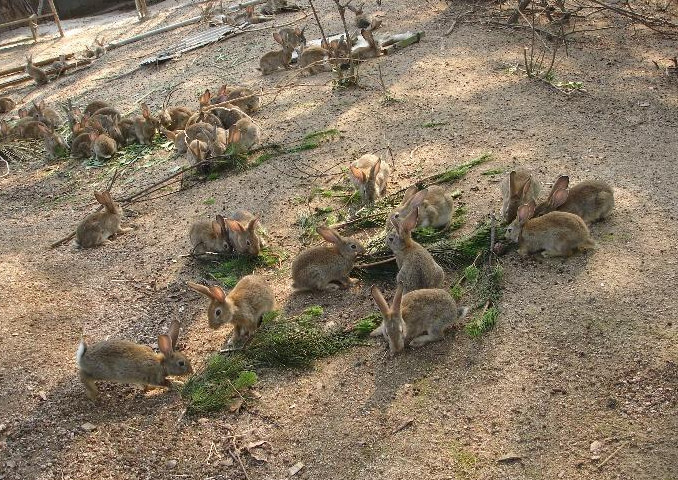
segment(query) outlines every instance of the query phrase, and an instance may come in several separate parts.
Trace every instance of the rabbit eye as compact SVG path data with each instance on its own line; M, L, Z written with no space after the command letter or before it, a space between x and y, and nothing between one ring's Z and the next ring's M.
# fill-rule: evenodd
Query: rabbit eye
M394 215L394 218L399 218L400 215L397 211Z
M178 364L180 367L184 367L185 366L185 362L182 360L178 362Z
M220 310L219 308L215 310L215 314L217 317L221 315L222 312L221 309Z
M351 248L355 250L357 248L355 244L353 244L352 243Z
M251 245L251 241L247 240L246 243L249 247Z

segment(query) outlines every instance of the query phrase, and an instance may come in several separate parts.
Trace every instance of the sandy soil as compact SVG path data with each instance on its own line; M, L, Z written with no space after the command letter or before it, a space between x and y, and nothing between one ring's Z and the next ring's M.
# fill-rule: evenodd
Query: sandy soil
M0 179L0 479L154 478L245 479L242 468L227 454L234 435L240 445L265 439L270 447L268 462L242 455L249 478L285 478L295 462L305 465L295 478L320 479L589 479L678 479L678 329L675 287L678 276L677 86L651 64L675 56L675 43L612 19L613 28L583 35L569 45L569 57L559 56L554 71L561 81L583 81L586 92L566 97L547 85L508 71L521 61L528 36L477 22L461 23L449 37L442 36L452 20L470 6L384 0L385 31L421 30L427 33L420 44L363 66L359 90L331 90L329 73L302 80L309 86L284 90L256 116L267 142L291 144L310 132L337 127L343 135L313 151L279 157L241 174L234 173L156 201L135 204L127 214L135 230L103 248L80 252L68 246L50 250L47 245L68 233L92 208L91 190L105 186L110 170L69 163L46 165L42 158L11 165L11 174ZM180 256L188 251L188 227L193 220L242 207L258 213L276 245L292 254L302 249L294 222L307 207L295 199L339 177L310 178L298 172L326 169L390 144L394 154L394 185L399 187L490 150L495 160L474 170L457 185L470 212L467 229L501 205L495 177L480 175L483 170L524 165L535 170L543 183L567 172L574 183L591 177L605 180L615 187L616 209L612 218L591 228L599 246L595 252L565 260L522 259L513 253L502 258L506 279L497 328L475 341L461 331L436 345L389 360L379 342L322 361L306 372L261 372L260 400L245 412L199 418L181 415L185 407L177 392L143 392L121 385L103 386L100 402L91 404L76 376L74 354L82 329L91 340L114 336L154 345L156 334L177 318L184 324L183 345L197 367L228 338L229 330L209 331L203 299L185 287L186 280L208 281L195 261ZM82 103L100 97L132 112L140 98L158 108L174 85L173 103L195 105L200 90L234 82L270 89L286 75L259 76L258 56L274 46L269 29L255 32L187 54L170 64L133 71L139 59L206 27L193 25L112 51L91 68L39 88L10 89L13 98ZM81 49L100 33L110 41L196 15L198 9L169 1L150 7L154 17L140 26L131 11L65 22L68 38L0 51L0 64L18 65L28 51L38 58ZM325 320L347 324L375 310L365 284L327 295L290 297L289 261L278 271L266 270L281 309L295 314L311 303L324 306ZM164 176L183 161L161 151L125 172L113 191L122 196ZM328 0L319 1L322 20L332 32L341 28ZM399 101L384 103L376 67L380 64L385 84ZM319 36L308 17L307 37ZM288 13L275 21L282 23L297 17ZM423 128L426 122L444 122L436 128ZM599 453L590 450L593 441L601 442ZM510 453L518 461L497 462ZM601 469L600 461L617 452Z

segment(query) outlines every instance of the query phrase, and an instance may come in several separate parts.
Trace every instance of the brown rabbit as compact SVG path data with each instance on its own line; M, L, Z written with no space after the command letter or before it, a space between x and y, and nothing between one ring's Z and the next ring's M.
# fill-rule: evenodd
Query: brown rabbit
M535 215L537 217L554 210L572 213L580 216L587 224L609 217L614 207L614 191L607 183L596 180L586 180L569 189L569 176L560 176L555 182L546 201L536 206Z
M271 51L263 55L260 60L260 67L259 69L263 75L267 75L273 73L281 68L281 67L287 70L290 69L290 64L294 48L289 45L284 44L282 38L278 32L273 34L273 36L275 41L282 45L282 49Z
M117 151L117 144L115 140L105 133L101 133L96 136L92 146L93 151L97 160L107 160L113 157Z
M198 111L192 114L187 121L185 127L186 129L196 123L208 123L219 127L223 126L218 118L207 110L211 102L211 94L209 89L206 90L199 98L200 107Z
M240 120L230 127L229 132L229 145L233 145L234 152L240 154L250 151L252 147L260 142L260 129L249 117Z
M187 147L187 158L192 165L194 165L204 161L207 157L209 150L208 143L198 140L192 140ZM205 168L201 169L202 172L205 173L209 170L209 165Z
M208 252L221 253L227 253L231 251L232 247L229 240L224 218L220 215L216 215L216 221L207 222L203 221L195 222L191 227L189 235L192 247L191 253L195 255L201 255Z
M445 328L452 325L462 319L468 312L468 308L458 308L454 299L446 289L420 289L403 295L403 285L399 284L390 308L377 286L372 286L371 293L383 316L383 324L372 332L371 336L384 335L389 345L389 350L391 355L401 352L406 345L416 348L435 341L442 340Z
M38 139L43 138L43 129L48 127L41 122L29 119L31 117L26 117L29 121L23 121L17 122L11 131L12 136L27 139Z
M172 131L161 128L161 133L165 134L168 139L174 142L177 153L181 154L185 154L187 152L188 146L186 142L186 134L184 130L180 130Z
M142 115L135 117L134 122L135 133L138 140L141 144L147 145L151 145L160 123L156 117L152 116L149 108L146 104L142 104L141 107Z
M122 228L120 224L122 216L122 209L112 198L109 191L94 192L95 197L100 204L104 206L104 210L95 212L87 216L78 226L76 230L76 244L81 248L89 248L110 243L109 237L131 231L131 228Z
M171 388L171 383L166 376L183 376L192 372L190 361L182 354L175 351L180 325L175 319L171 324L168 334L158 335L158 346L161 353L155 353L150 347L123 340L105 340L89 346L82 339L76 353L76 361L79 371L79 377L85 387L89 398L94 400L98 397L97 381L102 381L150 386Z
M229 87L226 94L226 98L229 103L246 113L251 114L257 111L261 105L261 99L260 95L250 88L242 86ZM227 128L225 124L223 128Z
M411 212L402 219L390 219L395 229L387 234L386 243L395 255L399 271L397 275L397 281L402 283L406 293L419 289L434 288L441 288L444 280L444 272L441 266L437 264L429 252L422 246L411 238L411 232L417 225L418 210L413 208Z
M371 23L371 19L369 19L367 15L363 12L364 2L357 6L347 5L347 8L352 11L355 15L355 25L361 29L365 29L369 27Z
M194 113L187 107L170 107L168 108L164 108L158 112L157 118L162 126L171 131L182 130L184 129L188 120Z
M10 112L14 108L16 104L15 103L11 98L7 97L0 97L0 113L6 113Z
M83 133L79 133L73 140L71 144L71 155L77 158L88 158L92 155L93 151L93 143L99 133L93 132L85 132Z
M275 307L275 295L263 276L256 275L247 275L241 279L227 296L220 286L209 287L188 281L188 286L195 291L208 297L211 301L208 310L208 326L214 330L227 323L233 323L233 334L228 342L229 346L244 343L249 340L260 325L265 314L272 311Z
M540 183L532 177L532 173L524 169L517 169L510 172L509 176L504 178L500 184L500 188L502 195L502 204L501 215L506 223L511 223L515 218L518 208L522 205L528 203L532 200L536 201L541 188Z
M350 176L352 181L357 187L364 202L368 203L372 203L384 195L386 191L390 169L389 165L381 160L378 156L371 154L365 154L350 164Z
M304 33L306 27L301 29L298 27L293 28L289 27L284 27L286 28L281 28L278 32L282 41L281 45L290 45L293 49L301 46L304 50L307 42Z
M47 153L48 159L52 160L63 156L68 150L68 146L62 137L51 130L44 126L40 126L40 129L44 143L45 149Z
M49 80L44 70L36 66L32 62L32 55L26 57L26 64L25 71L38 85L42 85L47 84Z
M327 60L329 57L329 51L324 47L326 46L323 42L323 46L312 46L304 48L299 58L299 69L306 69L306 72L310 75L314 75L328 70Z
M97 112L102 109L108 108L112 108L109 103L101 100L94 100L87 105L84 111L85 114L93 115Z
M121 145L130 145L138 140L136 133L135 121L131 118L123 118L117 123L124 141L125 142L121 142Z
M312 247L299 253L292 263L293 288L297 291L314 290L322 291L327 290L336 290L340 285L345 288L349 287L352 282L349 276L357 256L365 251L363 246L355 239L341 236L334 230L328 227L321 226L317 228L318 235L331 244Z
M246 210L238 210L229 218L225 220L229 242L235 252L241 255L258 256L261 250L263 241L256 231L258 221L252 213Z
M454 201L451 195L447 193L443 187L434 185L418 192L417 186L413 186L407 189L401 203L394 211L391 215L391 218L398 219L402 218L411 212L414 207L418 212L418 227L445 228L451 221L454 210Z
M240 120L244 118L251 118L239 108L235 107L234 108L216 107L210 110L210 113L216 116L220 121L224 129L228 130L231 126L235 124Z
M32 106L29 110L29 114L33 116L35 120L41 122L51 129L55 128L61 125L62 123L61 117L59 115L55 110L49 107L45 103L43 99L38 105L34 101Z
M580 216L571 213L555 211L533 219L536 206L533 200L529 203L521 206L518 210L517 216L510 225L506 228L505 235L507 239L519 244L518 253L522 256L535 253L541 253L543 257L562 256L568 257L579 250L594 248L595 244L591 238L588 228Z

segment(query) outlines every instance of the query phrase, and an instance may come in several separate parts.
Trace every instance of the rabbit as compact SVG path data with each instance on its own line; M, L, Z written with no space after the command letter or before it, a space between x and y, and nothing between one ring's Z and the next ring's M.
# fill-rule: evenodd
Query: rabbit
M11 98L7 97L0 97L0 113L7 113L14 109L14 108L16 104L15 103Z
M98 134L95 132L85 132L77 135L73 140L71 144L71 155L77 158L88 158L92 155L93 151L93 143L96 138Z
M186 122L185 127L186 129L193 124L203 122L222 127L220 119L206 110L210 106L211 100L211 93L209 89L206 89L204 93L200 95L199 100L200 107L198 111L192 114Z
M560 176L555 182L547 199L536 207L534 216L537 217L554 210L576 214L588 224L609 217L614 207L614 196L613 189L607 183L596 180L586 180L569 189L569 176Z
M351 47L342 34L339 40L332 40L329 44L330 59L329 61L331 65L337 67L342 70L349 68L349 59Z
M287 0L267 0L265 5L262 9L262 12L266 14L271 15L281 12L287 5Z
M248 117L240 120L230 127L229 132L229 145L234 145L234 149L235 153L245 153L251 150L253 146L260 142L260 128Z
M43 99L38 105L34 101L32 106L29 110L29 114L32 115L35 120L41 122L50 128L55 128L61 125L62 121L60 116L55 110L51 108L46 106L46 105Z
M323 46L313 46L303 49L299 59L299 69L306 69L307 74L312 75L329 70L326 62L329 57L329 51L324 47L326 46L323 41Z
M595 246L585 222L577 215L566 212L554 211L533 219L536 206L533 199L527 204L520 206L516 217L510 225L506 228L505 235L508 240L519 244L518 253L523 256L539 252L544 257L562 256L567 257L579 250L593 249Z
M376 41L373 36L372 32L370 30L362 29L361 34L366 43L357 46L352 50L352 54L354 58L362 59L375 58L381 55L381 47Z
M248 255L254 257L258 256L261 250L263 242L256 229L258 221L252 213L246 210L238 210L229 218L225 219L226 228L229 242L235 252L241 255Z
M441 288L444 280L444 272L441 266L437 264L429 252L422 246L411 238L411 231L417 224L418 210L415 208L402 219L391 219L394 229L386 236L386 243L395 255L399 271L396 278L398 282L402 282L405 293L420 289L433 288Z
M39 139L43 137L43 128L48 128L41 122L29 119L28 121L23 121L17 122L11 131L12 136L27 139Z
M383 335L388 343L391 356L401 352L405 346L420 347L431 342L442 340L445 329L464 318L470 310L466 307L459 308L454 299L446 289L420 289L403 295L404 287L399 283L390 308L377 286L372 286L371 293L383 317L382 325L369 334L375 336Z
M89 248L110 243L109 237L119 234L127 233L133 229L129 228L122 228L120 225L122 214L122 209L112 198L109 191L94 192L95 197L100 204L104 206L104 210L95 212L87 216L78 226L76 230L76 244L81 248Z
M238 121L244 118L251 118L239 108L236 107L232 108L218 107L210 109L210 113L216 116L220 121L223 128L227 130Z
M361 197L365 203L372 203L384 195L386 191L390 169L389 165L374 154L365 154L350 164L350 176L351 180L359 191Z
M280 36L282 41L281 45L290 45L293 49L299 47L305 50L307 42L304 33L306 27L301 29L298 27L292 28L287 27L281 28L278 32Z
M157 118L152 116L150 110L146 104L142 102L141 107L142 115L134 118L134 125L136 137L141 144L147 145L151 145L160 123Z
M502 204L501 215L506 223L511 223L515 218L519 206L528 203L532 200L536 202L541 188L541 184L533 178L532 173L524 169L517 169L511 171L508 177L505 177L500 184L500 188L502 195Z
M120 130L123 140L120 145L130 145L138 140L136 132L135 122L133 118L122 118L118 123L118 127Z
M275 299L273 291L266 281L264 277L257 275L248 275L240 279L234 288L226 295L222 288L218 286L209 287L188 281L189 288L208 297L211 301L208 310L208 324L210 328L215 329L226 323L233 323L233 334L227 343L228 347L244 343L253 335L263 320L263 316L275 308Z
M367 15L363 12L364 2L357 6L347 5L347 8L352 11L355 15L355 24L358 28L363 29L370 27L371 21Z
M107 160L113 157L117 151L117 144L115 140L105 133L99 133L94 140L92 145L93 151L97 160Z
M165 134L168 139L174 142L174 145L178 154L184 154L187 152L188 146L186 142L186 134L184 130L180 130L172 131L161 128L161 133Z
M274 40L282 45L282 49L271 51L263 55L260 60L260 67L259 69L263 75L267 75L273 73L282 67L287 70L290 69L290 64L294 48L289 45L283 44L282 38L278 32L273 34Z
M168 108L164 108L158 112L157 117L161 125L167 129L172 131L184 129L188 120L194 113L187 107L170 107Z
M25 72L35 81L37 85L46 85L49 81L48 77L44 70L34 65L32 61L32 55L26 57L26 63Z
M418 192L416 185L407 189L401 203L389 217L393 219L400 219L410 213L413 208L416 208L418 212L418 227L444 228L450 223L454 210L454 202L452 197L440 186L434 185Z
M68 68L68 64L66 60L66 55L60 55L58 59L52 63L50 67L52 71L56 74L56 78L60 77L64 71Z
M98 393L95 381L105 381L119 383L171 388L171 383L166 376L183 376L193 372L189 359L175 350L180 327L180 323L174 319L167 334L158 335L158 346L161 353L155 353L150 347L123 340L105 340L89 346L82 339L76 353L76 361L79 372L79 377L86 389L87 396L92 400L96 400Z
M186 140L189 144L194 140L199 140L206 143L213 139L214 125L207 123L203 122L200 122L187 126L185 130Z
M84 113L92 116L98 111L102 109L108 108L112 108L110 104L104 101L100 100L94 100L88 104L85 108Z
M189 234L190 240L192 247L192 254L197 255L201 255L207 252L222 253L229 253L232 249L224 219L221 215L217 215L215 221L207 222L203 221L195 222L191 227Z
M229 132L224 129L215 126L211 126L212 130L211 134L208 139L207 143L208 147L208 151L211 157L216 157L221 156L225 154L228 146L228 142Z
M94 43L90 46L86 46L85 49L84 55L89 58L99 58L105 54L107 50L107 48L104 43L104 39L99 40L98 38L95 38Z
M192 165L194 165L202 162L206 159L209 149L207 143L197 139L188 143L187 150L187 158ZM201 169L201 173L207 173L209 170L209 165L208 165Z
M331 244L312 247L299 253L292 263L293 288L297 291L314 290L322 291L327 290L335 290L340 287L334 282L337 282L346 289L352 282L349 276L357 256L365 252L364 247L355 239L341 236L333 229L323 226L319 226L316 231L322 238Z
M58 134L44 126L41 126L40 129L44 143L45 149L47 153L48 159L52 160L61 157L64 153L68 151L68 146L62 137Z
M249 114L256 112L261 106L261 96L248 87L241 86L234 87L227 89L226 98L229 103L246 113Z
M125 145L126 140L119 125L120 119L119 115L110 116L104 115L96 114L88 121L88 125L95 129L99 133L103 133L105 134L116 142L116 151L117 149L117 145ZM111 144L107 140L106 143Z
M275 18L271 15L264 15L255 13L254 6L251 5L246 8L247 21L251 24L256 24L261 23L272 20Z

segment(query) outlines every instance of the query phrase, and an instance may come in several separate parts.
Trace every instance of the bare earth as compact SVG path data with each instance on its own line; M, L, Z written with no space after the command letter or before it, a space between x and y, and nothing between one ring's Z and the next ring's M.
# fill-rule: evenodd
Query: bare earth
M11 174L0 179L0 479L169 478L245 479L284 479L297 461L305 465L295 479L678 479L678 300L674 290L678 279L678 141L678 84L656 70L650 60L664 61L676 54L675 43L615 18L608 23L618 28L582 34L557 61L554 72L561 81L582 81L587 92L568 97L543 84L507 70L521 61L528 35L475 22L461 22L449 37L442 36L454 19L471 5L384 0L384 31L425 31L423 42L361 67L361 89L332 90L329 73L301 80L307 87L285 89L256 116L267 142L292 144L311 132L337 127L343 135L315 150L282 156L242 173L234 173L158 200L134 204L125 214L135 230L103 248L77 252L71 245L49 250L50 243L67 234L93 207L92 190L106 186L110 168L85 169L78 161L48 165L41 159L11 165ZM599 249L565 260L522 259L514 252L502 258L506 277L497 328L475 341L461 330L433 346L389 360L380 341L319 362L312 371L260 372L259 401L246 411L199 418L183 415L185 405L177 392L157 390L145 393L125 385L104 385L99 403L91 404L77 378L73 357L83 328L91 342L113 335L152 345L173 318L183 321L182 345L196 368L229 337L230 329L208 330L205 300L186 288L186 280L209 281L194 260L179 256L189 251L188 228L193 220L244 207L257 213L272 235L272 243L293 255L301 249L296 221L313 186L328 186L342 177L311 178L299 172L327 169L391 144L394 157L394 189L489 151L495 160L475 169L458 184L470 213L465 232L500 205L497 177L480 174L488 169L528 166L546 183L567 172L573 184L587 178L603 179L615 187L616 209L611 219L591 227ZM172 103L194 105L201 90L233 82L271 89L289 73L262 77L256 69L260 55L274 47L270 29L253 32L182 56L179 60L126 75L141 59L206 26L192 25L112 51L90 68L37 89L31 85L9 91L11 97L83 104L98 97L135 112L140 99L158 108L170 87L177 86ZM67 39L0 51L1 65L18 65L29 50L37 59L81 49L101 33L108 42L199 14L170 0L152 7L153 18L139 25L132 11L66 22ZM263 270L274 287L280 309L293 315L312 303L324 306L324 320L346 325L375 310L366 283L332 294L290 296L289 259L279 271ZM162 150L130 168L114 186L114 196L129 194L163 177L184 161ZM259 462L243 451L242 466L227 453L234 436L241 445L265 439L269 461ZM329 0L318 1L323 23L334 33L341 27ZM376 65L397 102L384 103ZM307 38L318 38L317 28L308 16ZM275 19L282 24L301 15L289 13ZM421 127L428 122L447 122L434 128ZM601 442L599 452L590 452L593 441ZM520 458L498 463L505 454ZM602 19L586 27L607 26ZM328 203L319 197L311 207Z

